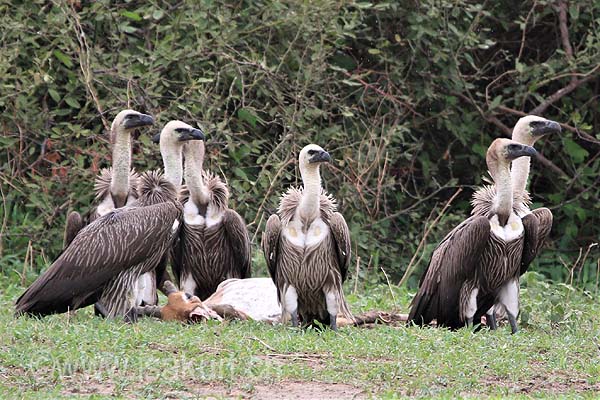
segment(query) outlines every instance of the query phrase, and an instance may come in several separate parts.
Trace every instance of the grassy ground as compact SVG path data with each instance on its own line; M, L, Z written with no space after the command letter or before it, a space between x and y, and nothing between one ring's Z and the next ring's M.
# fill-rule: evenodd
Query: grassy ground
M523 328L519 334L511 336L506 326L496 332L483 331L475 334L465 330L450 332L444 329L380 326L372 329L343 327L339 333L296 330L285 326L269 326L256 322L210 323L191 326L145 320L134 326L94 318L88 309L73 315L59 315L40 320L12 317L12 302L23 288L0 279L0 381L0 398L54 398L82 395L98 397L153 398L219 397L294 398L444 397L471 396L557 396L594 398L600 396L600 322L596 298L565 286L540 283L535 275L528 274L523 285ZM355 312L373 309L406 309L411 295L403 290L380 286L358 295L348 296Z

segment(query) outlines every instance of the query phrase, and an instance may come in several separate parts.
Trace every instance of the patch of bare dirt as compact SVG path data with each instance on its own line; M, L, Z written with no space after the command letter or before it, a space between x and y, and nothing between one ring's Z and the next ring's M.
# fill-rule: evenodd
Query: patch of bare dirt
M183 398L191 396L195 398L231 398L273 400L287 399L292 400L317 399L363 399L367 397L367 393L363 390L352 385L337 383L327 383L311 381L307 382L285 381L280 383L267 385L265 384L258 384L246 390L240 388L228 389L218 384L193 385L188 393L165 393L166 397L171 398Z
M518 381L512 381L505 377L487 377L482 381L483 385L491 385L509 388L512 392L525 394L542 392L549 393L558 394L570 392L600 392L600 383L590 384L586 379L578 377L566 376L562 374L553 374L552 376L542 375L536 375L529 379L522 379Z
M364 390L347 384L335 383L309 382L285 382L273 385L261 385L255 386L255 389L250 398L263 399L263 400L288 399L358 399L366 398L367 394Z

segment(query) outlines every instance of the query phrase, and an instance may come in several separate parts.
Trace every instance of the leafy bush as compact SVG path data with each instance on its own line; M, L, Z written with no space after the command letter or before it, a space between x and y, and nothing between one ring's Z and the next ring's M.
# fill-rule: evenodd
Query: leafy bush
M576 256L600 237L600 135L594 129L600 119L598 99L600 80L600 3L590 0L567 4L563 1L487 2L481 4L464 0L341 2L330 0L303 2L276 0L250 1L207 0L183 2L37 1L23 3L9 0L0 5L1 40L0 73L1 177L3 194L2 271L23 274L23 260L37 271L60 250L63 222L68 209L85 210L92 206L92 181L98 169L111 163L106 132L114 115L126 106L157 116L157 129L172 118L203 126L209 132L207 168L224 174L232 188L232 204L245 218L257 244L263 225L285 187L301 183L295 164L296 153L307 143L316 142L331 151L336 161L324 173L325 186L336 196L349 223L361 282L383 279L381 267L396 281L410 262L416 267L409 283L413 286L437 241L469 212L469 196L485 174L484 150L494 137L510 135L511 128L523 113L537 113L565 124L563 136L545 139L537 146L544 157L533 164L531 186L536 206L550 206L556 216L550 245L539 259L538 270L555 279L564 279ZM144 132L136 139L133 163L139 171L161 166L159 153ZM588 283L596 280L597 246L576 267ZM442 207L459 188L464 189L434 225Z

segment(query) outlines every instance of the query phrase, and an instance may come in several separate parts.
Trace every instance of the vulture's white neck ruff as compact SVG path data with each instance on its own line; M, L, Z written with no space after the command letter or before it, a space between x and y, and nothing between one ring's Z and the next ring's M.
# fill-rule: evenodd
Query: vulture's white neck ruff
M129 176L130 178L132 144L130 132L121 127L117 127L114 133L114 140L112 156L112 163L113 161L110 189L111 194L115 197L119 198L126 199L128 195L130 187Z

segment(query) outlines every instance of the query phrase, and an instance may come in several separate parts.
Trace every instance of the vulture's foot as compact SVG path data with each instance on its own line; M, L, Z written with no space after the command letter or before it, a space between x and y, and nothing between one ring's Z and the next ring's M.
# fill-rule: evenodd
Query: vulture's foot
M130 324L139 322L138 321L138 311L136 307L133 307L129 309L129 310L124 316L124 322Z
M98 302L94 304L94 313L96 316L100 316L104 318L107 318L108 314L108 312L103 304L99 302Z
M146 305L148 306L143 306L135 307L135 311L138 317L142 316L143 317L150 317L161 318L161 309L159 306L151 305Z
M486 314L486 323L490 330L496 330L497 328L497 322L495 314L495 312L490 313L492 314Z
M338 330L337 323L337 316L335 315L331 315L330 313L330 327L333 331L337 331Z
M511 328L511 333L514 334L518 332L516 317L510 313L507 312L508 317Z
M296 328L299 327L299 319L297 310L291 313L291 318L292 326Z

